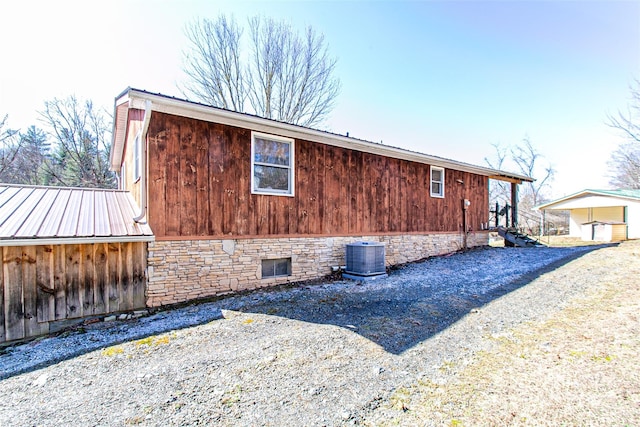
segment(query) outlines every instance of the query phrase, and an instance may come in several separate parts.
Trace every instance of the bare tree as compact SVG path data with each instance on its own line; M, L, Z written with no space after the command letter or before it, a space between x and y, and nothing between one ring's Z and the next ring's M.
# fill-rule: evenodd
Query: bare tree
M91 101L79 102L73 95L65 99L55 99L45 102L45 109L40 114L49 128L49 133L56 143L51 162L47 170L50 183L55 185L115 188L115 177L109 169L108 156L109 126L105 118L106 113L95 110Z
M609 182L614 188L633 189L640 189L640 144L632 142L622 144L612 153L608 163L612 171Z
M525 137L521 143L509 149L498 144L493 144L495 151L495 159L485 158L485 163L491 168L503 170L513 169L524 175L534 178L534 182L525 182L520 188L518 200L518 212L520 225L526 232L535 234L539 233L539 213L532 208L543 202L545 193L553 179L555 173L554 169L535 148L529 138ZM495 180L490 180L490 207L494 207L496 202L501 206L511 202L511 184Z
M185 31L188 38L191 42L191 49L185 56L184 70L190 79L186 84L183 91L202 101L206 102L212 105L236 111L244 111L246 97L245 86L245 72L241 66L240 53L240 40L243 32L232 18L228 20L224 15L220 15L215 21L205 19L196 21L187 26Z
M611 115L608 116L608 125L620 131L633 142L640 143L640 79L635 79L633 83L630 86L631 98L626 113L619 111L617 116Z
M622 144L612 153L608 163L612 171L609 183L614 187L619 188L640 189L640 80L636 79L630 87L631 97L626 113L618 112L617 116L609 115L607 124L611 127L618 130L628 141Z
M509 183L503 181L491 179L489 182L489 197L490 207L494 207L495 203L501 204L510 201L510 195L511 187ZM492 169L501 170L505 169L505 164L508 157L508 153L507 149L497 143L491 144L494 148L495 154L494 152L495 158L492 159L487 157L484 158L485 163Z
M18 155L21 145L19 135L19 131L8 127L8 115L5 115L0 122L0 181L7 183L14 183L12 167Z
M520 195L521 202L524 208L530 210L542 202L542 196L554 177L555 173L555 169L548 163L541 165L541 162L544 158L534 147L528 137L525 137L520 145L518 145L511 150L512 159L519 171L524 175L536 178L535 182L528 182L524 184L524 188Z
M233 19L221 15L215 20L200 19L187 27L186 34L190 42L190 49L185 52L184 71L189 80L182 90L185 96L192 96L205 103L236 111L253 113L261 116L304 126L312 126L321 123L331 111L340 89L340 82L334 75L336 59L330 57L323 37L308 27L303 38L287 23L260 17L249 18L250 39L248 43L250 52L243 54L243 31Z

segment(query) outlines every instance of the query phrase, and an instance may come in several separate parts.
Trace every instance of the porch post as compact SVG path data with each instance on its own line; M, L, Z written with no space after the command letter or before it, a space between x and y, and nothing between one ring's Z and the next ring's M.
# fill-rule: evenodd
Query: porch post
M512 211L511 226L516 228L518 223L518 184L512 181L511 186L511 205Z

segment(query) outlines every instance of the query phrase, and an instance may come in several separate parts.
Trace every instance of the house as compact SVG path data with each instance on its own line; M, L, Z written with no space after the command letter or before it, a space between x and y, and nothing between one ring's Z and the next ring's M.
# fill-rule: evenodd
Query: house
M584 240L615 241L640 238L640 190L591 190L587 189L538 206L535 208L542 211L555 210L568 210L570 214L569 236L582 238Z
M134 212L138 208L131 195L124 191L95 189L29 186L0 184L0 249L2 264L0 271L0 342L15 340L50 333L76 319L116 312L145 308L146 243L154 239L148 225L134 222Z
M156 239L148 243L147 306L158 306L237 291L323 277L330 273L332 267L344 265L345 244L365 240L386 244L386 265L399 264L468 247L488 244L488 182L490 178L511 182L513 190L528 177L308 128L129 88L116 98L111 167L119 176L120 188L130 192L140 207L136 220L149 225Z

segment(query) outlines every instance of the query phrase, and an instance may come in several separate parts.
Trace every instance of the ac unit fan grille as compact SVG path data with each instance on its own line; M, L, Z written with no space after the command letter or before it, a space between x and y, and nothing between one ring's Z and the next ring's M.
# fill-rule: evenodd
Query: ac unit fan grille
M384 244L373 242L359 242L346 245L346 273L362 276L369 276L385 274L385 248Z

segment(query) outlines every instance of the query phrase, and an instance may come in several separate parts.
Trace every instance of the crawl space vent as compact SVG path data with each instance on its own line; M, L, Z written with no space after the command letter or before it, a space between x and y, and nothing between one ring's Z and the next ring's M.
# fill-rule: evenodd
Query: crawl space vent
M376 242L357 242L346 245L346 267L344 277L358 279L370 277L371 278L386 275L385 262L385 244Z

